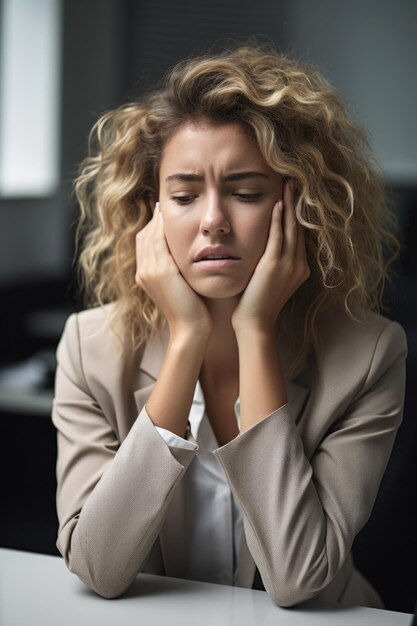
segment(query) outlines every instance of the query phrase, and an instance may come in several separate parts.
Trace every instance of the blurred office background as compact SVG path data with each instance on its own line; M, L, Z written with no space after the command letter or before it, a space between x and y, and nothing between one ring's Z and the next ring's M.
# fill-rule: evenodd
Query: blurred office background
M68 314L83 307L76 294L72 266L77 208L71 194L72 180L86 151L88 131L102 112L129 100L155 85L173 63L185 56L256 35L259 42L272 41L279 48L316 65L343 94L355 116L368 131L384 168L386 187L399 221L403 253L396 265L393 285L386 290L387 316L400 322L407 332L409 345L407 394L404 418L372 517L356 539L354 549L356 564L380 591L388 609L412 612L417 590L416 567L417 519L415 487L417 477L415 400L417 306L417 128L416 119L417 3L413 0L352 0L348 2L329 0L259 0L255 2L213 0L0 0L0 382L0 409L3 439L1 472L3 511L0 524L0 546L56 554L55 475L56 441L50 418L55 362L55 349Z

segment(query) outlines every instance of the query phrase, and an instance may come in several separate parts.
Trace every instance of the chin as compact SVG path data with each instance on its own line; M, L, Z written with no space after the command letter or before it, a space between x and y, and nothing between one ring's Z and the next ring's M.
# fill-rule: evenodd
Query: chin
M189 283L193 290L199 295L205 298L212 299L222 299L231 298L240 295L244 291L245 285L203 285L194 285Z

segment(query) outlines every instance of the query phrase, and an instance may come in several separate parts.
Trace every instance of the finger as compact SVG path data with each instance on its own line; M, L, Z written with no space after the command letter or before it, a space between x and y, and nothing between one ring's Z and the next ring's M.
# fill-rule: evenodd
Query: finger
M152 217L152 221L154 225L158 222L159 217L161 214L160 207L160 203L158 202L156 202L154 212ZM155 225L154 228L155 230Z
M275 203L272 211L268 238L265 253L275 259L280 258L283 240L282 225L283 203L281 199Z
M164 233L162 213L160 207L160 203L156 201L155 209L153 217L153 223L152 246L152 251L155 256L155 248L156 250L156 257L158 257L158 251L160 254L161 242L162 238L164 238ZM158 259L153 256L153 262Z
M159 202L156 202L151 220L139 231L136 241L136 248L137 268L146 275L149 268L155 268L155 237L157 232L158 218L160 211Z
M140 274L143 270L143 265L142 261L143 257L143 244L141 236L136 235L136 266L135 281L139 286L143 288L143 284L140 278Z
M307 257L306 245L305 236L305 228L299 223L298 232L297 245L295 257L295 262L297 267L303 268L305 272L309 274L310 270Z
M283 197L284 206L283 217L283 243L282 256L286 256L293 260L295 257L297 245L298 231L298 224L295 213L293 194L292 190L289 184L285 182Z
M153 268L158 267L164 259L164 253L165 251L164 246L165 238L163 222L162 215L159 202L156 202L154 216L154 222L151 252L150 255L149 260Z
M156 248L155 246L156 256L156 260L164 255L170 255L170 252L167 240L166 239L164 226L162 212L161 212L159 203L158 201L157 208L158 214L156 218L155 233L155 240Z

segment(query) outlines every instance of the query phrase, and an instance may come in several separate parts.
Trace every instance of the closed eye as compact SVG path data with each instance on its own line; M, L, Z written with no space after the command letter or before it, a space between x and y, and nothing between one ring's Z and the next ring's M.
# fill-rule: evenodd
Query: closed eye
M195 198L197 196L173 196L172 199L179 204L183 205L188 204L189 204L191 200Z
M255 202L261 199L264 194L262 193L243 194L235 193L237 194L232 194L243 202ZM189 204L192 200L196 198L197 196L186 195L188 196L173 196L172 199L179 204L184 205Z
M264 195L261 193L253 193L251 194L234 194L244 202L253 202L258 200Z

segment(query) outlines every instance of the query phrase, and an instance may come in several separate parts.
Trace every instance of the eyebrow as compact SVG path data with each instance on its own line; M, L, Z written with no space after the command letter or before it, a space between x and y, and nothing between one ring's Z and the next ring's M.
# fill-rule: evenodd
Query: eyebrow
M244 171L238 172L231 173L221 178L224 182L241 180L249 178L261 178L268 179L267 175L263 173L255 171ZM165 178L166 182L172 181L187 182L199 182L204 180L203 176L198 174L180 173L175 173Z

